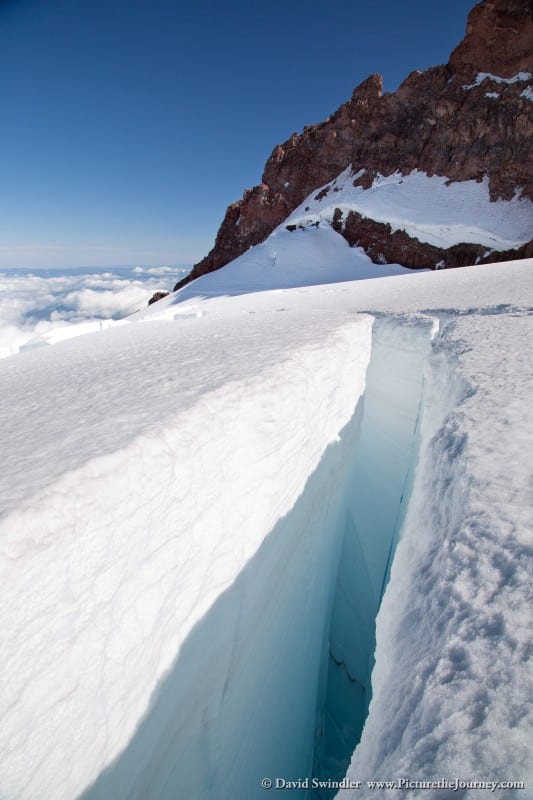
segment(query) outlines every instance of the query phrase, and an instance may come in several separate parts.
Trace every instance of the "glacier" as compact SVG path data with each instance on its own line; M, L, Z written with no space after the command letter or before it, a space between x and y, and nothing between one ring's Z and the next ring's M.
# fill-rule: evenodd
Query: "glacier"
M356 797L376 796L366 780L477 777L488 780L531 780L527 758L532 726L527 655L530 534L531 429L528 411L533 379L526 337L531 336L532 261L222 296L209 295L209 276L137 315L127 324L25 352L1 362L0 554L4 691L0 700L0 792L8 798L264 798L263 779L349 778L363 783Z

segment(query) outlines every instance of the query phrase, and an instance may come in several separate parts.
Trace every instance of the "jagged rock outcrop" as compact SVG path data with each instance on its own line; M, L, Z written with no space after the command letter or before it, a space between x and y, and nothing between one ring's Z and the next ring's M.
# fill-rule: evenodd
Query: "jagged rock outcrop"
M148 302L148 306L149 306L158 301L165 298L170 293L167 291L156 291L149 300Z
M530 71L533 34L533 6L530 0L486 0L473 8L468 18L465 38L451 54L450 64L457 74L467 75L476 72L488 72L505 78L509 78L521 71Z
M410 268L426 268L430 265L436 268L450 268L533 257L533 240L517 248L503 251L487 249L484 245L473 243L464 243L453 245L447 248L438 247L408 235L404 230L393 230L390 224L377 221L350 210L345 217L340 209L336 209L331 226L346 239L350 245L362 247L374 263L399 263Z
M261 185L245 192L241 200L229 206L212 250L176 288L222 266L265 239L311 192L329 182L351 163L354 171L365 170L358 183L368 188L377 174L408 173L415 169L447 177L451 181L478 180L488 174L491 199L511 199L519 186L524 197L533 198L533 163L530 157L533 147L533 86L528 96L528 73L533 73L533 7L530 0L484 0L470 11L465 38L450 56L449 64L411 73L395 93L382 93L382 77L373 74L354 90L352 97L323 123L306 127L301 135L295 133L283 144L276 147L266 163ZM372 258L415 267L433 265L442 259L447 267L485 259L485 248L458 245L437 257L430 247L397 232L391 236L382 224L365 222L353 218L342 229L349 232L349 241L361 243ZM376 248L373 235L387 239L386 247ZM489 73L503 80L496 81L479 73ZM508 82L520 72L520 79Z
M332 225L352 246L361 246L375 263L399 263L410 268L423 268L430 264L435 265L440 268L465 266L482 262L488 248L478 244L468 243L460 244L447 248L440 248L412 237L402 230L393 230L389 224L378 222L353 211L349 212L343 220L340 209L336 209Z

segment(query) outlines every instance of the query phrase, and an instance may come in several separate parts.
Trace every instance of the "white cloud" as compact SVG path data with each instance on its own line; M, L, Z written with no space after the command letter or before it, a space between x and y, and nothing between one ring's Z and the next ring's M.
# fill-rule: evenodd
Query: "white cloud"
M170 290L177 279L185 274L186 270L167 267L137 267L130 269L77 272L61 273L31 272L12 270L0 271L0 358L16 354L25 343L56 328L87 321L121 318L147 305L149 299L156 290Z
M102 286L87 288L68 293L64 299L65 303L72 306L79 314L85 317L107 318L129 314L147 305L152 292L146 289L146 285L142 286L132 282L131 285L106 289Z

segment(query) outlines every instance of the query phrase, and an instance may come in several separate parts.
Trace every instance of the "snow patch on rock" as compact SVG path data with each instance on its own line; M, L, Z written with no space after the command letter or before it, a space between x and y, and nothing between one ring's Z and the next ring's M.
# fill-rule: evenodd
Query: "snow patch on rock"
M510 85L517 83L525 82L531 80L532 74L528 72L521 71L509 78L505 78L486 72L479 72L472 84L465 85L461 88L469 90L482 84L486 80L499 84Z
M449 182L445 177L435 175L431 176L416 170L407 175L396 173L389 176L377 175L369 189L353 184L360 174L354 175L350 166L331 184L335 191L317 200L317 192L312 193L288 218L284 224L310 226L323 221L331 223L336 207L343 212L354 211L379 222L390 224L392 230L404 230L409 236L438 247L447 248L460 243L477 243L501 251L514 248L530 240L533 230L533 202L515 195L512 200L490 201L488 177L484 177L482 181Z

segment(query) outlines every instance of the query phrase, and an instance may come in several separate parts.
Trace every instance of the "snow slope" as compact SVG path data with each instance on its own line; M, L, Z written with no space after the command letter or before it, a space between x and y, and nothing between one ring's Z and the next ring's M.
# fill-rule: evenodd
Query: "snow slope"
M343 237L336 233L327 223L305 230L288 231L284 222L262 243L253 247L221 269L199 278L179 291L176 299L182 302L192 297L205 296L235 295L244 293L364 279L409 273L408 269L396 264L375 265L361 248L351 248Z
M355 211L378 222L389 223L393 231L402 229L410 236L439 247L447 248L460 243L478 243L492 250L501 251L517 247L530 240L533 234L533 203L526 198L521 199L519 189L511 201L499 200L491 203L487 176L481 181L448 182L445 177L435 175L431 176L416 170L407 175L396 173L386 177L378 174L369 189L354 185L354 181L363 175L364 169L355 174L349 166L332 182L306 198L284 223L308 226L320 221L331 221L336 207L345 212Z
M3 685L0 701L0 795L7 800L76 798L260 798L262 779L303 779L333 763L324 724L351 727L340 711L348 697L361 715L371 686L363 686L363 701L349 695L330 659L341 654L366 683L373 654L373 617L377 611L377 645L370 712L348 773L354 779L449 777L527 781L526 750L533 731L526 698L531 686L526 659L528 574L532 571L529 526L531 362L527 346L533 303L532 261L209 298L200 280L121 326L23 353L0 362L1 408L0 543ZM353 590L369 574L373 596ZM364 489L360 470L366 468L374 488ZM339 601L339 588L350 588L346 603ZM346 554L358 552L352 573ZM357 796L377 796L363 785ZM415 797L404 789L389 796ZM340 735L345 749L352 732Z
M208 297L232 296L256 292L327 284L378 277L409 274L413 271L396 264L374 264L361 247L349 247L346 240L330 227L336 208L345 213L355 211L376 221L390 224L392 230L403 230L410 236L439 247L447 248L460 243L478 243L490 250L502 251L517 247L529 241L533 234L533 202L521 196L518 188L513 200L490 202L488 179L448 183L445 177L428 175L416 170L405 176L398 173L385 177L378 174L369 190L353 184L365 171L354 174L349 166L335 180L308 196L297 209L262 242L220 269L198 278L167 299L156 304L156 309L142 309L126 320L165 318L191 313L184 307L173 312L168 307ZM65 327L48 327L29 341L27 336L11 347L11 352L37 347L124 324L124 320L101 319Z

